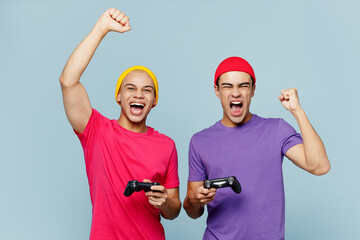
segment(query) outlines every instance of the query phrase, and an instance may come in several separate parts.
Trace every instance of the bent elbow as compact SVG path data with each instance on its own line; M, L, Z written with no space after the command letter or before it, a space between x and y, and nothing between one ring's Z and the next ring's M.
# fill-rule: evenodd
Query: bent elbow
M196 219L202 216L202 215L201 211L200 213L196 212L192 209L190 208L192 207L185 205L187 204L183 204L183 207L186 213L190 218L195 219Z
M317 176L319 176L327 174L330 170L331 168L330 163L329 163L325 165L317 168L310 172L313 174Z
M67 80L66 82L66 77L63 76L63 74L59 77L59 81L61 85L61 86L65 87L70 84L68 82Z
M78 82L79 84L79 77L72 77L67 74L63 73L62 73L59 78L59 83L60 81L61 86L66 88L75 86Z

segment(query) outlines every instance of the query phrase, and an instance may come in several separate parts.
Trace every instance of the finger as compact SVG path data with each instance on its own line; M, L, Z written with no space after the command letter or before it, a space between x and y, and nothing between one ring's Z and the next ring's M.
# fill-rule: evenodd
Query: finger
M209 193L209 189L205 189L205 188L201 186L202 187L197 188L197 191L195 191L199 194L204 194L205 195Z
M165 198L167 197L166 194L159 192L148 191L146 194L148 197L159 198Z
M151 200L151 202L159 205L163 205L166 201L166 199L162 198L149 197L149 203Z
M206 200L202 200L201 203L206 205L207 204L208 204L215 199L208 199Z
M202 199L206 199L211 198L217 193L214 192L212 192L206 195L201 195L200 193L199 197Z
M285 101L286 99L285 95L280 95L279 97L280 101Z
M149 199L149 203L154 206L154 207L159 208L162 206L163 206L164 202L151 199Z
M116 19L117 22L119 22L125 17L125 13L121 12L120 14Z
M291 88L289 91L293 93L296 93L297 91L297 89L295 88Z
M211 192L216 192L216 189L214 188L209 189L205 189L205 188L201 186L201 188L200 186L197 190L197 194L198 193L206 195L210 193Z
M149 198L149 200L148 200L151 205L156 206L158 205L158 202L153 200L154 199Z
M109 10L108 10L110 15L113 15L116 10L115 8L109 8Z
M215 193L213 192L206 195L202 194L197 194L196 197L200 200L207 199L211 198L215 196Z
M116 10L112 16L112 18L116 20L116 19L120 14L121 12L118 10Z
M125 26L127 29L127 31L131 30L130 22L128 20L125 24Z
M214 197L206 199L202 199L200 202L204 204L207 204L214 200L215 196Z
M144 179L143 182L147 183L151 183L151 180L147 179Z
M284 100L289 100L290 99L290 95L288 94L284 94L286 95L283 95Z
M160 185L155 185L151 187L151 190L164 192L166 189L164 186Z
M124 25L129 21L129 17L127 16L125 16L125 17L121 19L120 23L123 25Z

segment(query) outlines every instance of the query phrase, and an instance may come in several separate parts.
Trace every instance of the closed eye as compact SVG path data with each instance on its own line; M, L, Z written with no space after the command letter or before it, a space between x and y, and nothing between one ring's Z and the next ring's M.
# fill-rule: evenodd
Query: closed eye
M232 88L232 85L227 83L223 83L222 86L222 88Z

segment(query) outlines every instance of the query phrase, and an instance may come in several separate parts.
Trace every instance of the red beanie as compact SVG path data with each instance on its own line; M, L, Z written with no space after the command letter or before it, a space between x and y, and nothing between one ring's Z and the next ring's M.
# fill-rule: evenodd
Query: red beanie
M253 78L255 85L256 80L255 75L253 69L249 63L244 59L239 57L229 57L221 62L216 70L215 75L214 81L215 85L216 85L218 78L224 73L231 71L239 71L247 73Z

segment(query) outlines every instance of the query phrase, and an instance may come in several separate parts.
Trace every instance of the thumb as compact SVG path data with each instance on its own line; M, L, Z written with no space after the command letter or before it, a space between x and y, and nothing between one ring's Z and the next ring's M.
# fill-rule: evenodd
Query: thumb
M123 31L130 31L131 29L130 23L128 20L123 26Z

